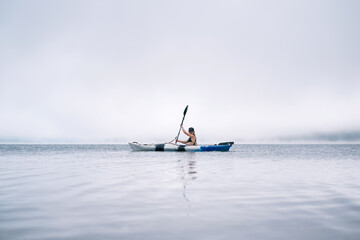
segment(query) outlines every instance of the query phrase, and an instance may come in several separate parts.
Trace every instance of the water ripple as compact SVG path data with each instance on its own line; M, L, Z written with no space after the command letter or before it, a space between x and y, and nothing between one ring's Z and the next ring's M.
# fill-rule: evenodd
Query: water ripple
M351 239L360 239L360 145L235 145L228 153L196 153L132 152L127 145L0 145L0 239L7 239L166 239Z

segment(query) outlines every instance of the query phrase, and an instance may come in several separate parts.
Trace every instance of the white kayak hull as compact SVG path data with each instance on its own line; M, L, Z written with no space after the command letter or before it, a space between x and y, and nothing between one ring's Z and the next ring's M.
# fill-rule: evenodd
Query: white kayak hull
M230 148L233 144L233 142L228 142L211 145L182 145L170 143L158 144L142 144L135 142L128 142L129 146L135 151L190 151L194 152L195 151L229 151Z

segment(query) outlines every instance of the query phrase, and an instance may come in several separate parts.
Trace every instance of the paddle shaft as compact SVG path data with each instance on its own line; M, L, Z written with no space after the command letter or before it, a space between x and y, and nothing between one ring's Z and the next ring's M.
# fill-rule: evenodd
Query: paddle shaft
M178 139L181 129L181 124L182 126L187 112L188 107L187 105L184 111L183 116L183 117L179 130L178 135L177 135L175 143L177 143Z

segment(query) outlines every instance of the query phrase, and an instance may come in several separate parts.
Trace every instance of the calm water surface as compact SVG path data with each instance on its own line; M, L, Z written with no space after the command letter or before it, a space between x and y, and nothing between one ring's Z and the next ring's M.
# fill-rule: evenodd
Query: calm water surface
M181 152L132 152L127 145L0 145L0 239L187 239L353 239L360 240L360 145L234 145L230 152L193 153Z

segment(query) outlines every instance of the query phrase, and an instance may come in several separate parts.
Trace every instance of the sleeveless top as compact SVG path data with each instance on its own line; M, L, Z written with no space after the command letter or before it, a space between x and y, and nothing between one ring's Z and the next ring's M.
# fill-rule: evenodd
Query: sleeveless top
M192 140L190 136L187 142L192 142ZM195 136L195 140L194 145L196 145L196 136L194 135Z

